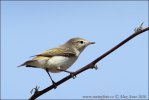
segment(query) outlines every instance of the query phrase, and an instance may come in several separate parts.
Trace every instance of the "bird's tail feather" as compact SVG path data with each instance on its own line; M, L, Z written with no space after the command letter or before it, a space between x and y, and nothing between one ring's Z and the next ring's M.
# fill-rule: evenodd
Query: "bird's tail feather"
M28 67L36 67L31 65L33 64L31 63L35 63L33 62L37 60L31 60L27 61L17 67L25 66Z

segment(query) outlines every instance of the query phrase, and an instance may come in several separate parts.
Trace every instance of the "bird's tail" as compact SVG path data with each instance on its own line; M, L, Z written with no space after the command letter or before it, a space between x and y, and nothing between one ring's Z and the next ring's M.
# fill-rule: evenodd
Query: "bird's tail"
M27 61L22 64L16 67L19 67L24 66L29 67L36 67L31 65L36 61L34 60L30 60L28 61Z

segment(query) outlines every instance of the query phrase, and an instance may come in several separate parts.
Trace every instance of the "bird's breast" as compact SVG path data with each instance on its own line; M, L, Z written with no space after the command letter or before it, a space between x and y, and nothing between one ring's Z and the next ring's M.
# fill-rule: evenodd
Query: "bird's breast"
M48 68L50 72L57 73L55 72L60 72L60 71L56 69L59 68L63 70L67 70L77 59L77 57L69 57L59 56L55 56L53 57L52 58L48 60L47 64L47 68Z

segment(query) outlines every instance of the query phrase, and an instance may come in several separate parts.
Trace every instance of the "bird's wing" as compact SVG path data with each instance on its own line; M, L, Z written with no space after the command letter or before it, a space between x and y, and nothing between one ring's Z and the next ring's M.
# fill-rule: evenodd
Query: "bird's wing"
M35 57L31 60L29 60L18 66L19 67L26 65L24 66L28 67L32 67L37 68L38 64L38 60L44 60L42 59L47 60L51 59L49 58L51 57L38 56Z
M46 57L59 56L76 56L76 55L75 51L69 48L55 48L48 50L40 54L34 56L42 56Z

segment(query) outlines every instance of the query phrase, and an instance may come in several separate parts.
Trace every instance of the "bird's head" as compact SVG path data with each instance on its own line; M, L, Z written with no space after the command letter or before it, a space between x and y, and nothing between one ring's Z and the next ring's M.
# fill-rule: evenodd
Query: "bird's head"
M69 40L65 43L67 44L73 48L74 48L81 52L89 45L91 44L95 44L95 42L91 42L85 39L81 38L73 38Z

